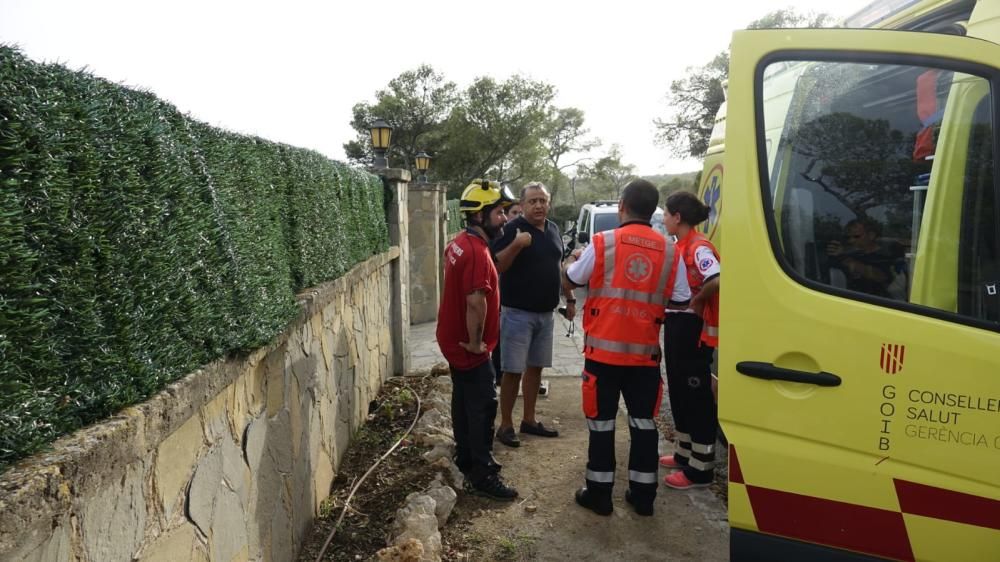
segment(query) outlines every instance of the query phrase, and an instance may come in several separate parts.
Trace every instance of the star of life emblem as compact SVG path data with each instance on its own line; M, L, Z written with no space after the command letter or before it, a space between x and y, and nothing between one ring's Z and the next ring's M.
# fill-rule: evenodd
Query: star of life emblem
M640 283L648 279L652 271L652 265L649 259L644 255L640 253L635 253L628 257L626 264L626 277L632 282Z

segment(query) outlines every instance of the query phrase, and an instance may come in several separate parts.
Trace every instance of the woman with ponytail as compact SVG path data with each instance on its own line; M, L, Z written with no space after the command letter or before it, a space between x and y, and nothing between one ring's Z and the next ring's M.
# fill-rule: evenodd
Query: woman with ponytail
M720 262L717 249L695 228L709 217L710 209L690 192L678 191L667 197L664 221L668 233L677 237L677 248L685 262L692 298L690 307L684 311L668 310L664 332L664 350L671 408L675 424L677 442L674 454L661 457L659 465L674 471L663 479L666 486L677 489L709 486L714 478L716 436L718 423L716 403L712 388L711 367L714 351L718 344Z

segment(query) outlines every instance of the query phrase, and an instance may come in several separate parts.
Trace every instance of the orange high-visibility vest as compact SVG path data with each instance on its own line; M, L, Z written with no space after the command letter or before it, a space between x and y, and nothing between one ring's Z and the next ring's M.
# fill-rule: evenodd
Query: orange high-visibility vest
M680 255L673 244L646 224L628 224L620 228L596 234L593 239L595 254L594 269L589 281L587 300L584 307L583 327L585 331L584 352L586 358L610 365L627 366L658 366L662 354L659 343L660 329L664 319L664 310L672 294Z
M692 293L692 298L698 295L701 290L704 280L699 268L695 262L697 250L701 247L709 247L717 260L721 263L718 252L712 243L700 233L692 229L689 234L677 242L678 247L686 265L689 285ZM703 344L713 347L718 347L719 325L719 293L717 292L705 305L702 312L703 327L700 340Z

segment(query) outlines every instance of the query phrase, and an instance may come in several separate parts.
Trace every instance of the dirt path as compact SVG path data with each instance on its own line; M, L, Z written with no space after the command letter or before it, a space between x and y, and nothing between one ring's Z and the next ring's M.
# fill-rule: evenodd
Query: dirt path
M598 516L576 505L572 493L583 484L588 435L580 407L579 380L574 377L551 377L551 396L539 400L538 416L547 424L551 421L561 434L559 438L551 439L523 435L521 448L511 449L497 442L495 454L504 467L503 474L520 492L521 497L511 505L460 494L458 507L445 531L445 542L468 547L463 558L474 560L728 560L728 528L724 504L708 489L677 491L661 486L655 503L656 515L650 518L636 516L624 501L623 495L627 485L627 420L621 407L617 424L616 454L618 466L614 496L615 510L611 517ZM519 420L520 400L515 411L515 420Z
M623 500L627 482L628 427L624 404L620 405L616 436L617 477L614 494L615 512L609 517L601 517L576 505L572 494L583 484L589 434L581 408L579 375L583 367L581 327L578 322L570 336L569 323L557 315L553 350L554 366L542 374L551 384L550 396L538 399L538 418L560 430L559 439L521 436L522 446L514 450L496 442L495 455L504 466L503 475L520 491L520 499L509 505L460 493L458 505L443 533L447 559L486 560L634 560L705 561L728 560L729 530L724 502L708 488L677 492L660 485L653 518L637 517ZM434 323L412 326L410 340L414 368L427 368L443 360L434 339ZM515 408L515 423L520 422L520 399ZM717 477L720 486L726 485L724 472ZM666 398L660 414L670 411ZM661 441L661 452L673 449ZM657 423L662 428L670 423Z

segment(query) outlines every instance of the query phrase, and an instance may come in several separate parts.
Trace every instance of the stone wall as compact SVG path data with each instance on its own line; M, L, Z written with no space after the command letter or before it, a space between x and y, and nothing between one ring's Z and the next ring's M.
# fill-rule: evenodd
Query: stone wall
M443 233L446 229L445 187L437 184L410 184L408 196L410 277L409 282L410 312L410 321L414 324L432 321L437 317L441 288L441 259L443 252Z
M400 361L392 308L399 305L399 283L394 287L394 270L399 269L400 251L395 245L386 253L369 259L341 278L299 295L303 312L273 344L241 358L218 361L182 379L143 404L126 409L120 415L57 441L52 452L31 458L0 477L0 561L82 561L293 560L328 490L350 439L366 418L369 402Z

